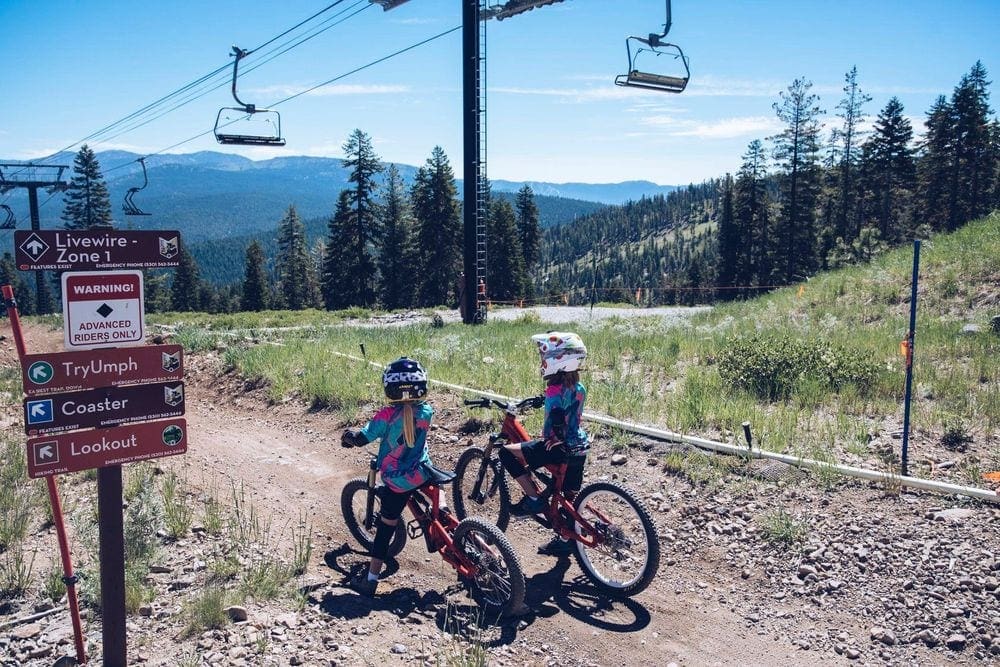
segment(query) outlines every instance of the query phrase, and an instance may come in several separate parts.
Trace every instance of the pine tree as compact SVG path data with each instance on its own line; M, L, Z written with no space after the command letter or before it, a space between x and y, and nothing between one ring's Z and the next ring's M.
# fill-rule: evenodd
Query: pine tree
M539 257L541 234L539 212L534 199L534 194L530 186L524 185L518 192L516 198L517 226L526 270L530 272L534 269Z
M89 229L112 226L111 206L107 186L101 172L99 163L93 151L85 143L74 158L73 173L69 188L64 197L64 210L62 216L65 229Z
M416 263L416 253L412 215L402 179L395 165L390 165L387 171L386 194L382 209L382 225L384 232L379 269L381 277L381 302L384 307L389 310L414 306L416 299L414 280L418 273Z
M914 228L926 223L932 230L944 230L948 216L948 202L947 198L951 156L954 142L951 122L952 114L950 106L943 95L938 97L928 112L925 123L926 131L920 146L918 165L919 182L922 195L922 207L913 223Z
M279 291L283 306L290 310L301 310L312 306L309 282L310 266L310 259L303 225L294 206L290 205L278 226L278 254L276 260L276 270L279 281Z
M144 308L147 313L164 312L171 310L171 292L169 287L170 277L167 271L161 270L146 270L143 277L144 293Z
M951 99L953 148L949 188L947 228L952 230L967 222L988 212L991 204L993 183L996 166L990 125L989 84L986 70L981 61L977 61L968 74L964 76L955 90Z
M198 267L192 256L182 241L179 250L179 265L174 271L171 287L171 309L178 312L183 312L199 310L201 306L200 299L200 283Z
M353 184L352 195L352 205L354 210L353 223L357 229L353 234L358 244L355 249L354 280L358 282L357 291L357 303L352 305L371 306L375 304L377 293L378 278L376 272L375 254L378 250L381 239L379 224L380 213L374 199L376 188L375 176L382 171L383 167L373 148L371 138L359 129L355 129L343 146L345 157L342 165L351 171L348 181Z
M18 312L21 315L27 315L34 314L35 308L33 290L29 288L27 283L17 270L14 258L10 252L5 252L0 262L0 284L10 284L13 290ZM6 316L6 307L0 300L0 315Z
M352 207L350 190L342 190L339 196L335 211L328 223L328 234L323 263L321 286L324 305L329 310L338 310L353 306L362 305L359 284L354 278L361 248L354 219L356 214Z
M775 230L777 238L780 264L777 268L776 281L787 282L801 279L813 273L817 266L816 249L816 228L814 216L819 184L818 153L819 125L818 118L822 111L818 106L818 97L809 92L813 83L797 78L780 96L782 100L773 105L777 116L787 127L773 139L775 143L774 154L782 168L782 211Z
M903 114L903 104L894 96L879 114L875 122L873 134L864 146L865 183L872 200L871 213L881 238L891 243L901 238L903 231L903 211L913 190L916 171L911 143L913 135L911 123Z
M412 199L414 214L417 221L417 236L422 255L421 267L422 279L419 284L419 306L434 306L455 303L457 295L454 288L462 267L463 229L453 171L446 155L441 147L436 146L427 162L418 170L412 190Z
M735 188L734 215L737 227L742 230L747 244L744 251L747 256L741 267L744 271L737 277L738 283L747 286L769 284L772 272L771 241L769 236L768 201L766 182L767 168L767 159L762 142L754 139L749 145L738 173Z
M240 305L241 311L260 311L267 309L268 299L268 281L265 266L265 256L261 243L255 238L247 248L245 261L244 276Z
M845 76L844 97L836 106L839 111L837 115L842 121L841 127L835 132L839 145L838 183L839 187L835 225L837 237L852 238L856 236L861 223L857 214L857 196L855 179L861 152L860 148L862 135L861 126L866 116L862 107L873 98L861 90L857 82L857 69L855 65Z
M724 299L734 298L737 294L734 288L745 273L741 266L744 263L749 246L744 237L750 229L738 226L734 213L734 186L732 176L727 173L723 180L722 203L718 226L717 249L716 285L723 289L722 294Z
M490 201L487 243L489 261L488 265L487 280L491 297L502 301L514 301L524 297L527 278L525 273L524 258L514 210L510 203L505 200L498 199Z

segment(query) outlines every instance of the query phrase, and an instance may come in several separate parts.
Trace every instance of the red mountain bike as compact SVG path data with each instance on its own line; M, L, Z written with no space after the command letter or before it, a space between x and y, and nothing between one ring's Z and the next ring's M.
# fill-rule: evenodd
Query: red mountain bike
M574 497L567 498L561 491L567 466L564 462L532 471L535 479L542 482L543 488L538 495L548 503L543 513L532 518L559 535L574 542L574 555L580 568L595 586L610 596L620 598L636 595L650 585L658 569L660 553L656 527L650 513L631 490L612 482L596 482L585 485ZM495 521L500 529L505 530L510 520L511 497L504 469L494 451L500 445L529 441L531 437L517 418L518 411L544 406L544 397L534 397L510 404L487 398L463 401L467 406L484 408L495 407L503 412L501 433L491 435L485 448L471 447L462 453L456 465L453 487L453 503L458 517L463 518L471 511Z
M414 519L408 523L400 521L389 545L389 557L395 557L403 550L408 536L413 539L423 535L429 552L438 554L457 571L459 578L469 591L472 597L487 613L501 615L509 613L521 607L525 592L524 575L515 551L501 530L481 518L464 518L461 522L439 505L439 488L453 480L454 474L438 471L437 477L420 486L408 501L407 506ZM385 485L377 482L377 457L371 457L368 477L349 480L341 493L341 508L349 531L365 549L371 550L380 516L381 492Z

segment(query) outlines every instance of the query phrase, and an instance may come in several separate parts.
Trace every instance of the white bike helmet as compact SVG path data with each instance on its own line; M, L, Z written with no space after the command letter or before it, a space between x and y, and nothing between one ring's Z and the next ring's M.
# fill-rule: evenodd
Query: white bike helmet
M578 370L587 356L587 350L582 340L577 334L569 332L549 332L532 336L532 340L536 343L541 359L540 372L542 377L546 378L562 371L569 372Z

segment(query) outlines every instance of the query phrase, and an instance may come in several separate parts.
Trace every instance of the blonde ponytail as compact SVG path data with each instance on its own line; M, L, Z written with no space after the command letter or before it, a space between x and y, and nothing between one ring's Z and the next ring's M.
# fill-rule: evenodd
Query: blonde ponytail
M403 404L403 434L407 447L414 447L416 436L415 419L412 402L408 401Z

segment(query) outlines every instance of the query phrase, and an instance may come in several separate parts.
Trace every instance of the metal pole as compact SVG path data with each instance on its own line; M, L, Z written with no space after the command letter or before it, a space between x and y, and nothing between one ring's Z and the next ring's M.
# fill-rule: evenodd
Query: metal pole
M46 479L47 486L63 569L63 581L66 586L68 603L74 634L74 641L78 665L87 663L77 595L75 584L78 578L74 575L69 547L58 489L54 475L48 475ZM10 322L16 347L22 367L27 353L12 286L4 284L0 289Z
M103 664L107 667L127 667L127 652L124 574L125 570L122 500L122 469L120 465L99 468L97 472L100 570L102 607Z
M918 284L919 261L921 241L917 238L914 242L913 269L912 270L909 329L905 343L905 362L906 368L903 429L902 440L901 467L902 475L908 475L908 450L910 426L910 415L912 384L912 365L914 349Z
M45 277L45 272L41 270L35 271L36 293L36 303L35 312L46 315L49 311L48 305L48 291L44 283ZM27 188L28 192L31 228L34 232L40 230L40 218L37 191L37 187L32 186Z
M462 0L463 40L463 130L464 143L463 169L464 189L463 196L465 303L464 323L473 324L477 311L478 286L476 282L477 198L479 187L479 151L478 130L479 108L478 84L479 80L479 0Z

